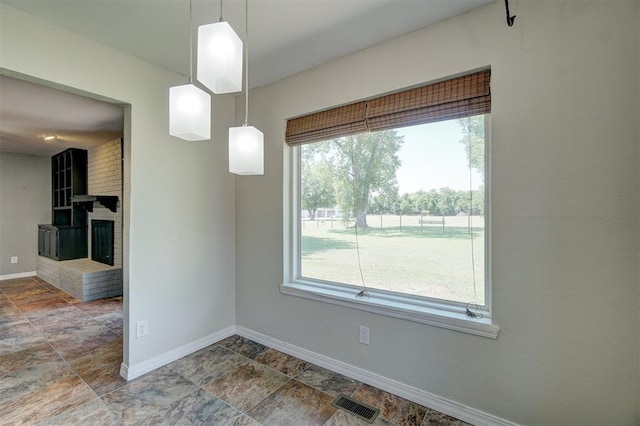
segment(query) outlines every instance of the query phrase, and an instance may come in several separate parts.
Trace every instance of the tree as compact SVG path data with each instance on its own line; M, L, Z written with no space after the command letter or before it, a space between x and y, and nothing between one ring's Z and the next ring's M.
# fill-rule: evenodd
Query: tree
M485 151L484 124L484 116L482 115L458 119L458 123L462 128L464 136L459 142L465 146L465 150L468 158L469 166L475 168L482 176L484 181L485 163L484 155Z
M392 194L397 194L397 184L396 173L401 163L397 154L403 142L403 138L394 130L388 130L379 132L358 134L341 138L333 141L335 156L337 200L340 208L344 213L354 212L356 219L356 226L360 228L368 228L366 218L371 196L375 193L383 197Z
M409 195L413 205L416 212L422 214L432 214L435 210L433 206L433 195L421 189Z
M477 215L484 216L484 187L483 189L472 191L472 204L471 215Z
M409 193L404 193L399 199L399 213L405 215L413 214L419 211L416 207L414 201Z
M301 180L302 208L308 211L311 220L315 220L317 209L322 207L329 208L336 206L336 197L334 185L333 173L326 154L326 150L320 144L303 145L302 154L302 169Z
M437 203L440 214L446 216L453 216L459 212L459 198L457 192L447 187L439 189L439 198Z
M384 193L375 192L370 198L368 209L368 214L385 214L394 213L395 206L397 202L398 196L397 192L393 191L392 192Z

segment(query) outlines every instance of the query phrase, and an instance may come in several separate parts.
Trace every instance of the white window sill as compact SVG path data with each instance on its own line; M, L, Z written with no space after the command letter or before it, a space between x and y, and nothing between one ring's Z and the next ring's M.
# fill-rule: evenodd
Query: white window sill
M499 327L491 322L485 312L483 318L472 318L466 315L464 307L403 297L390 293L373 289L367 289L368 296L362 297L357 297L358 289L327 283L300 281L285 283L280 286L281 293L285 294L338 305L439 327L489 338L497 339L499 332Z

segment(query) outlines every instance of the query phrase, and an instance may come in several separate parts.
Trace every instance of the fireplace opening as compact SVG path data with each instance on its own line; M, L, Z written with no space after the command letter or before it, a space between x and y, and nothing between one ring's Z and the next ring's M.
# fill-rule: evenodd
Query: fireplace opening
M114 221L106 220L91 220L91 256L92 260L112 266L114 265Z

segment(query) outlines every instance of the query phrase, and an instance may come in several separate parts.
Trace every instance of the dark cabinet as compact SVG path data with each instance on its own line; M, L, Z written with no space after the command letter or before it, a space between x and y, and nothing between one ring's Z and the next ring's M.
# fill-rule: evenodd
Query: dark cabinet
M44 256L52 258L57 258L57 229L51 225L38 225L38 254Z
M38 225L38 254L56 260L68 260L87 257L87 237L86 228L78 227L59 227L51 225Z
M71 148L53 156L51 165L52 187L52 225L38 225L38 254L57 260L67 260L79 258L84 258L88 256L87 231L87 217L86 208L81 204L72 202L72 197L87 194L87 150Z
M52 157L52 205L53 211L52 224L58 226L80 226L86 228L87 224L86 216L86 212L81 206L72 204L72 196L87 194L87 151L85 150L72 148L64 151Z

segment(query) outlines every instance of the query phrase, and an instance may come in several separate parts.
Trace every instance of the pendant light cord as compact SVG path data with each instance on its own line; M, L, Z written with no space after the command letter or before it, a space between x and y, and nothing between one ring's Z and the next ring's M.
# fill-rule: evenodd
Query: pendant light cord
M220 9L219 22L223 22L223 2L224 1L220 0Z
M192 84L193 66L193 34L192 11L192 0L190 0L189 3L189 84Z
M245 120L243 126L248 126L248 118L249 104L248 100L249 96L248 75L249 68L248 64L249 52L249 30L248 7L248 0L245 0L245 28L246 32L245 39L246 37L245 44L245 103Z

